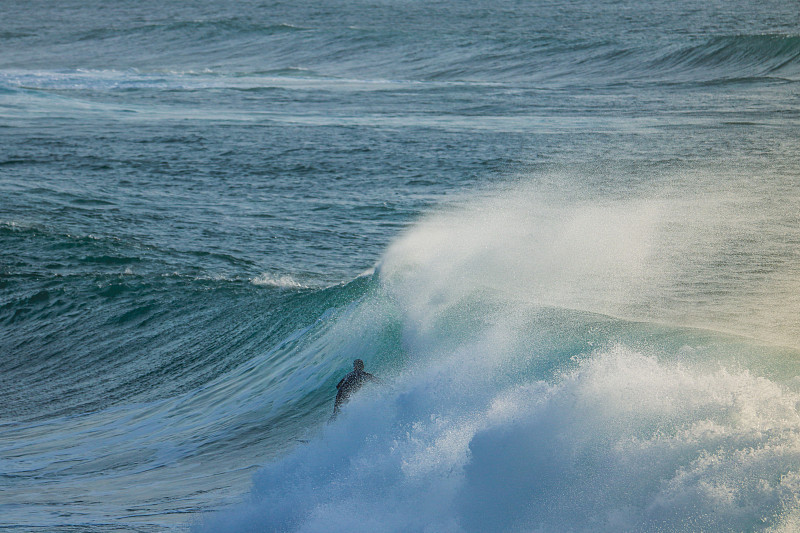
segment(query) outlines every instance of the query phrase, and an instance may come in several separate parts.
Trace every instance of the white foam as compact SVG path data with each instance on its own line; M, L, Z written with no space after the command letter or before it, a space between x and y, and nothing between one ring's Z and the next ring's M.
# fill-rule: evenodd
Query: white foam
M209 517L196 531L459 531L657 531L750 530L794 521L800 494L800 417L796 412L800 394L743 371L705 371L675 364L658 363L657 358L621 346L590 355L554 384L535 380L492 393L457 367L470 365L470 356L441 361L397 382L391 391L365 393L348 405L345 413L316 440L259 472L249 501L227 512Z
M292 289L299 289L308 288L308 286L299 282L290 275L286 274L280 275L276 275L269 273L264 273L249 280L253 285L264 286L268 286Z

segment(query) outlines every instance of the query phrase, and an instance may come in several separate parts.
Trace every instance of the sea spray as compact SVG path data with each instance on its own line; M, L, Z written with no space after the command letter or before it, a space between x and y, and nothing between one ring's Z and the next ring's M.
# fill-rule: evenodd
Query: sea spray
M536 182L524 181L471 197L458 204L432 212L388 247L381 265L382 280L395 292L409 316L436 312L470 294L493 293L502 301L505 308L533 304L588 311L633 319L700 327L752 336L768 343L800 347L800 326L794 318L800 311L795 294L800 288L795 234L769 228L790 228L797 222L797 208L790 199L778 205L753 183L754 176L730 170L726 188L713 185L720 176L706 170L653 176L651 189L616 192L604 198L571 173L555 172L545 181L563 184L560 191L546 190Z

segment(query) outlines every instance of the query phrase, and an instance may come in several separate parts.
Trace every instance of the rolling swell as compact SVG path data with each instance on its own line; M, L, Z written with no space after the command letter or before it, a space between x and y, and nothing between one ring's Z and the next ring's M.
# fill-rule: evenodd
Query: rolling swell
M650 63L652 68L665 74L676 73L691 74L700 78L719 78L738 79L772 77L783 78L795 78L800 72L800 37L785 35L737 35L739 36L716 37L700 45L686 47L666 54Z
M202 88L204 84L218 88L240 84L242 77L277 76L307 71L322 79L397 80L432 82L474 82L590 85L654 79L660 82L699 82L770 78L796 79L800 68L800 37L790 33L736 33L724 26L701 38L684 31L677 20L671 23L684 42L660 34L641 38L642 29L634 25L614 36L591 31L579 37L569 31L576 21L557 17L557 24L547 25L535 6L499 15L507 25L517 18L524 22L523 29L486 31L480 11L463 13L457 8L437 7L446 22L439 32L423 31L419 23L431 14L412 9L396 22L386 12L366 22L346 12L331 24L323 8L299 18L292 8L285 7L268 10L255 9L247 15L224 12L212 17L205 12L185 13L154 21L85 27L78 23L60 36L59 46L79 59L73 69L98 70L111 88L171 84ZM22 70L39 69L48 73L47 52L26 62ZM66 76L62 85L92 84L92 76ZM650 16L646 7L639 7L642 17ZM118 73L129 73L130 80Z
M284 280L266 284L253 276L216 276L175 262L175 252L104 236L73 236L42 226L5 225L0 226L4 244L21 252L3 267L2 278L3 299L0 303L0 322L4 329L2 344L5 355L0 362L3 389L4 416L22 421L47 419L137 402L149 402L186 393L200 387L263 352L291 332L315 321L326 309L340 305L364 291L362 278L347 286L313 290ZM214 254L179 254L183 261L210 263Z

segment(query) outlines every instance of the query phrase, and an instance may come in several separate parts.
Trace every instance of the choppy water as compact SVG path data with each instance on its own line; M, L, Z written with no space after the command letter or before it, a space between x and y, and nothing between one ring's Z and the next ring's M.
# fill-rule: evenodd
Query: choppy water
M442 2L157 2L0 2L0 529L19 531L795 531L800 517L800 302L800 11L790 2ZM357 356L385 385L360 392L336 421L328 424L336 384Z

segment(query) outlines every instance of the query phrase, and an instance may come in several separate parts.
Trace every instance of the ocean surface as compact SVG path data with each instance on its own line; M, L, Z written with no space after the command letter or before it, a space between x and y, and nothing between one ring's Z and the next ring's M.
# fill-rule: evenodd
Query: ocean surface
M800 530L800 11L794 1L507 0L459 2L400 0L196 1L0 0L0 530L19 532L427 532L791 532ZM384 382L359 391L336 420L330 420L337 384L358 356Z

